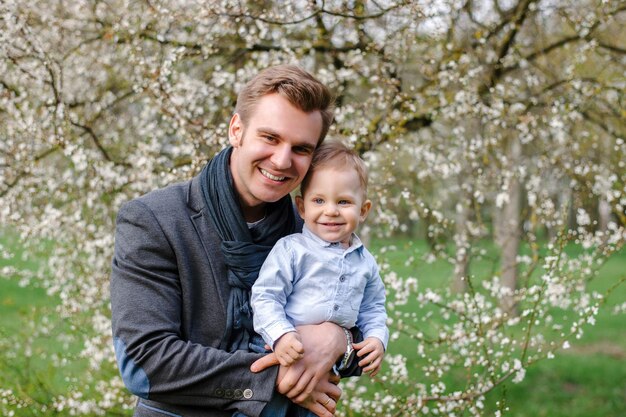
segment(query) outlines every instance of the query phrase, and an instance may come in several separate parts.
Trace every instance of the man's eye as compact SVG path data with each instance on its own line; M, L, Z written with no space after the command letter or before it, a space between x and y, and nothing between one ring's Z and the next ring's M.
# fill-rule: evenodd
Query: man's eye
M300 155L308 155L312 154L313 150L307 147L296 147L292 150L296 153Z

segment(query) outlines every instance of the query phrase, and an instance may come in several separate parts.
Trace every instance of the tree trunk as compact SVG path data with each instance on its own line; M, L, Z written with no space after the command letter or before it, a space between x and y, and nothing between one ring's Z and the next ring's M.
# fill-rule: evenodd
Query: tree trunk
M467 282L469 271L469 255L471 247L470 245L467 225L470 215L469 201L465 198L457 203L456 210L456 231L455 235L456 251L455 259L454 280L452 286L453 291L459 293L467 291L468 286Z
M521 183L515 172L509 182L508 195L508 202L504 203L502 210L499 216L499 226L497 231L498 235L497 239L498 243L501 247L501 283L503 287L507 288L511 291L501 299L501 308L506 312L512 315L516 314L516 305L514 297L514 293L517 288L518 276L517 258L519 250L521 236L521 232L520 228L521 224L520 214L521 206ZM510 154L510 162L512 167L517 167L521 153L521 146L519 142L515 140L511 143Z
M600 231L606 232L611 218L611 207L605 198L601 197L598 203L598 215L599 221L598 226Z

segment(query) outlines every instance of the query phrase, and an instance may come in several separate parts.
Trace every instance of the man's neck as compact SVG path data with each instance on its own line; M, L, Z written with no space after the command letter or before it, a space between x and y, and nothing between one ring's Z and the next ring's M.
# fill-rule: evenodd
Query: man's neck
M253 223L258 221L264 218L265 216L266 204L262 204L252 207L245 207L242 201L242 210L244 218L247 223Z

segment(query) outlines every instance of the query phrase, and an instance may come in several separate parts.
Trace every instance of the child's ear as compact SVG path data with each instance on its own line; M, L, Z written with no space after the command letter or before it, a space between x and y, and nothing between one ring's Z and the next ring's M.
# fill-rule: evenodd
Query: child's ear
M360 212L360 222L364 222L367 217L372 206L372 202L369 200L367 200L362 204Z
M302 197L302 196L297 195L295 198L296 204L300 217L304 218L304 211L305 213L304 206L304 201Z

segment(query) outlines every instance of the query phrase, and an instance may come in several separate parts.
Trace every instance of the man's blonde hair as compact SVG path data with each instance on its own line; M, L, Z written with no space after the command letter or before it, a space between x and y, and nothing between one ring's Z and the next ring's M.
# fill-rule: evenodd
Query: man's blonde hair
M244 126L247 124L259 100L266 95L276 93L287 99L293 106L306 113L319 111L322 118L322 129L318 141L318 145L323 141L333 120L334 104L334 97L328 88L304 69L294 65L278 65L263 70L247 83L238 95L235 111L239 116Z

